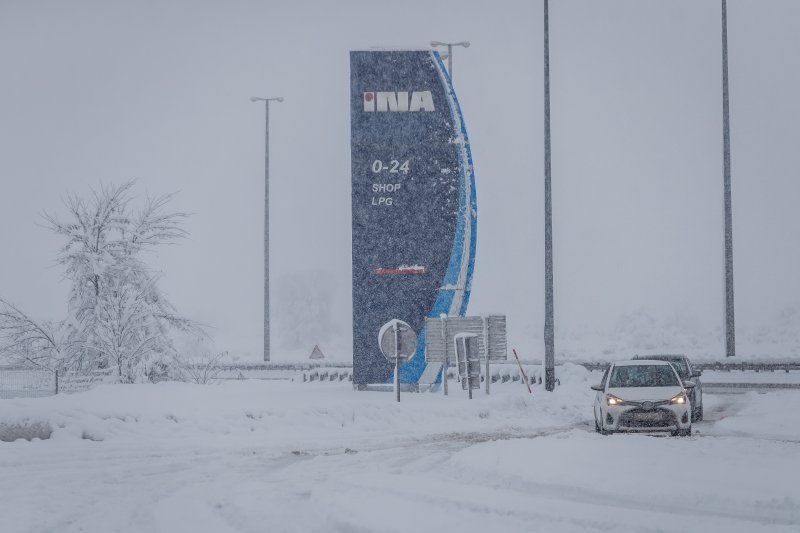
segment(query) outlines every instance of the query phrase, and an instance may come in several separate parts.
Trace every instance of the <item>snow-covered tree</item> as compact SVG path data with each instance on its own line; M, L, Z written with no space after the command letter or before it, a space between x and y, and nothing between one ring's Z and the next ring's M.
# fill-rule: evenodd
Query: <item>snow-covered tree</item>
M164 366L174 352L169 330L199 330L195 323L179 316L157 287L158 276L148 268L141 256L144 251L175 242L188 234L180 225L187 214L166 210L172 195L145 199L143 207L136 212L132 207L132 181L119 186L103 186L86 199L71 194L65 202L68 215L63 221L45 214L49 227L66 241L57 256L57 262L64 267L66 278L71 282L67 319L59 323L40 325L9 304L0 309L0 349L17 359L32 360L53 359L58 366L77 369L114 368L121 381L131 382L153 374L159 365Z
M156 278L144 276L141 272L124 270L115 271L109 276L101 276L103 287L93 309L85 315L92 318L86 323L87 327L81 330L87 349L100 366L112 366L121 380L129 382L145 376L162 373L158 366L167 365L174 349L169 330L173 328L181 330L191 329L193 325L190 321L177 315L171 305L160 295L156 286Z

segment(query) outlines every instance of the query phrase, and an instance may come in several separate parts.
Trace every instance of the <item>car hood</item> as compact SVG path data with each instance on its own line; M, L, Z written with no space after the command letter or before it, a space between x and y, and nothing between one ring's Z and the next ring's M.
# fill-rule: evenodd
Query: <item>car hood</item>
M618 397L626 401L640 401L649 400L654 401L665 400L669 400L683 391L681 386L673 385L675 386L657 387L631 387L609 388L608 393Z

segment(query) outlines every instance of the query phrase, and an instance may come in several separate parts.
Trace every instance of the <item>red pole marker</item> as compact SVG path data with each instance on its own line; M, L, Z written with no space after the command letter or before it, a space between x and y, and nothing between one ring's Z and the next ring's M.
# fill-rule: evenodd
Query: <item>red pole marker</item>
M515 349L511 349L519 366L520 371L524 381L528 389L529 393L533 394L526 375L520 361Z

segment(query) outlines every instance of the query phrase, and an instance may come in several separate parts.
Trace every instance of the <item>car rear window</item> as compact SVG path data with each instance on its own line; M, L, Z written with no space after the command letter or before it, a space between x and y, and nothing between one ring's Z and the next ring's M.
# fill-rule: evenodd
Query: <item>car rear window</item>
M625 366L615 366L611 374L608 387L656 387L680 385L679 381L672 368L668 365L629 365Z
M662 359L669 362L676 368L679 375L684 378L688 377L688 369L685 361L681 358L672 358L668 359Z
M689 377L689 373L687 364L686 360L682 357L666 356L638 356L634 359L651 359L665 361L670 363L674 366L678 373L681 378L685 379Z

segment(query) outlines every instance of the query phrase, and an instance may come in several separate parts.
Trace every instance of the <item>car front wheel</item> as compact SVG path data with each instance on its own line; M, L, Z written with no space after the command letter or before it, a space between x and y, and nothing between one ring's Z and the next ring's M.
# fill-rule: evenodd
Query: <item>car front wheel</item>
M703 406L701 405L695 412L695 417L694 417L696 421L702 421L703 419Z

